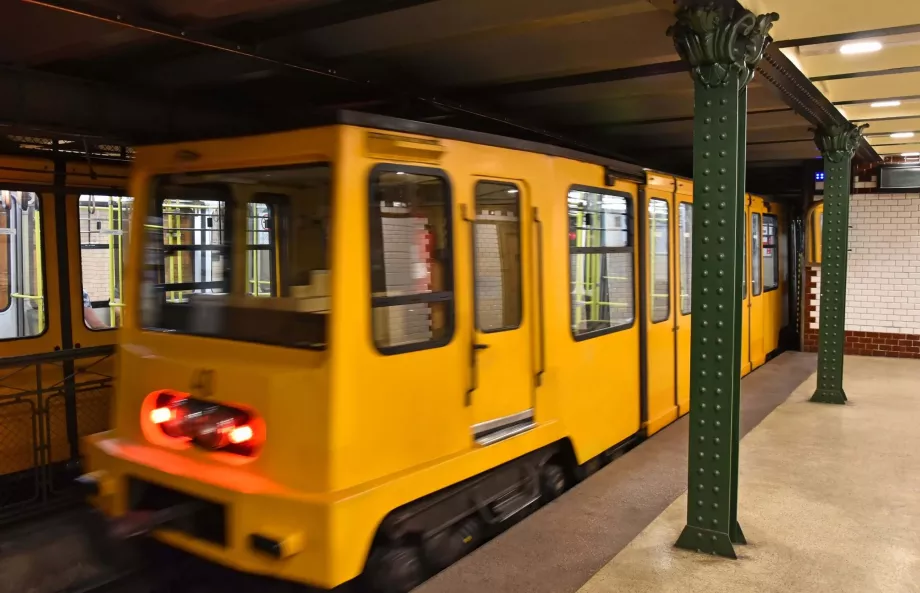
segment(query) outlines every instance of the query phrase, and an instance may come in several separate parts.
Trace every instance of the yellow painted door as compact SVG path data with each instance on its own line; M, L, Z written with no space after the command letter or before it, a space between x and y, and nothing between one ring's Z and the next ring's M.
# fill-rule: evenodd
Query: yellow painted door
M742 230L744 267L742 285L742 327L741 350L741 376L748 374L752 369L750 355L750 316L751 312L750 281L750 270L751 266L749 240L750 232L749 228L750 208L750 201L746 195L744 200L745 206L744 222Z
M647 434L653 434L677 418L678 412L676 389L676 368L675 327L672 302L672 266L670 257L672 244L673 194L650 189L647 192L645 242L646 292L647 380L648 421Z
M529 244L529 209L523 184L504 181L480 180L474 184L474 214L472 224L475 324L475 345L472 353L475 377L475 389L471 393L474 415L473 436L481 444L488 444L533 427L533 376L530 328L524 311L529 305L527 298L530 279L527 253L523 246Z
M763 203L759 198L752 198L749 219L749 238L751 258L751 279L749 336L751 369L755 369L765 363L764 336L764 314L765 298L763 292L763 270L762 231Z
M691 331L692 226L693 208L691 195L677 194L677 223L674 227L675 231L675 239L673 243L676 248L674 263L676 270L674 276L677 280L674 284L674 289L676 308L676 321L675 326L677 354L677 371L676 380L679 415L685 415L690 410L690 365Z

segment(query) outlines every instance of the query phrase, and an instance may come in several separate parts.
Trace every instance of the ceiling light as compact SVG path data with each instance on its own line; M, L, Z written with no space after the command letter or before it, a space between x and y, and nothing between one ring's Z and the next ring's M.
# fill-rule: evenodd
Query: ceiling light
M893 107L897 107L901 105L901 101L895 100L889 101L880 101L871 103L869 107L876 108Z
M893 133L889 136L892 138L911 138L915 136L914 132L899 132L897 133Z
M920 156L920 152L906 152L901 154L902 157L916 157Z
M858 42L845 44L840 47L840 53L847 55L870 53L880 51L882 48L882 43L875 41L867 41L865 42Z

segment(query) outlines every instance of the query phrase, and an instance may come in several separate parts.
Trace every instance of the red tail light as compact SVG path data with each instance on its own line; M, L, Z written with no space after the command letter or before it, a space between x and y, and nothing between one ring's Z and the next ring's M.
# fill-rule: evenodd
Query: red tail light
M257 420L249 413L239 409L221 404L194 399L179 393L163 391L153 393L149 396L149 422L168 437L185 441L206 449L248 456L254 455L261 439L256 438L256 432L253 427Z

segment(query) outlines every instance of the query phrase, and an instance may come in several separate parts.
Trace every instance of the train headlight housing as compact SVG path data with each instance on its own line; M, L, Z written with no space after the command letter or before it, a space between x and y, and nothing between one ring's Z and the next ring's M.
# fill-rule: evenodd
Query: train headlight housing
M232 406L192 398L186 394L169 391L158 391L148 395L146 421L166 437L186 442L204 449L246 456L253 456L264 437L259 438L257 431L260 424L253 414Z

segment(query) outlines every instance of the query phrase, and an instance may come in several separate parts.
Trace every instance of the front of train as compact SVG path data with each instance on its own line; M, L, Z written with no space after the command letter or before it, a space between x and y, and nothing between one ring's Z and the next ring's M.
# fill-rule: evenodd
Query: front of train
M329 389L330 229L336 137L334 130L321 128L272 138L205 142L182 146L139 149L131 188L136 200L133 228L145 230L134 235L130 247L126 324L120 337L119 367L113 430L90 437L82 446L87 473L79 479L99 517L98 532L115 551L139 534L225 566L325 588L337 584L330 556L330 525L328 443Z

